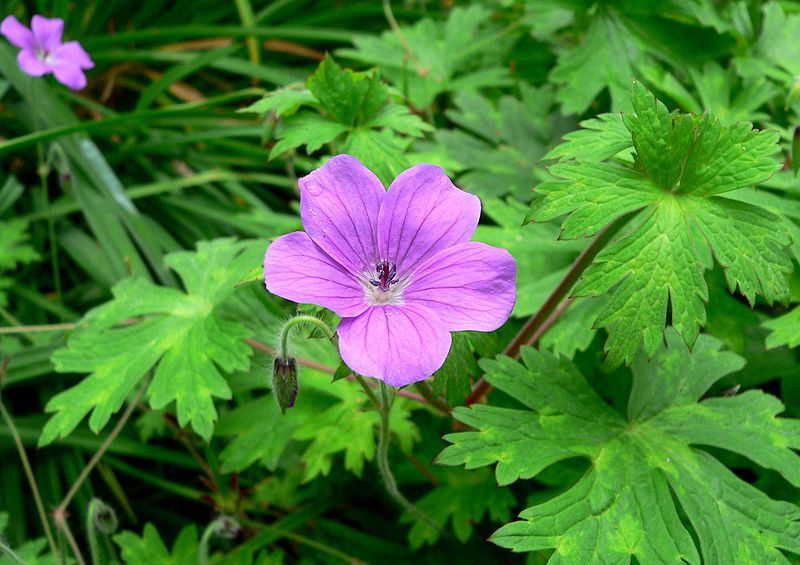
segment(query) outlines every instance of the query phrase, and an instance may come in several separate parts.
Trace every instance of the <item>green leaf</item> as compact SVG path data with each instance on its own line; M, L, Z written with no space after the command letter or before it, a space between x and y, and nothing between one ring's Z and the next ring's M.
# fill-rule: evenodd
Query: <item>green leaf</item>
M435 488L414 503L418 508L439 525L441 529L435 529L425 521L405 513L402 521L414 523L408 535L412 550L416 550L425 545L434 545L439 539L450 521L457 539L462 543L466 543L472 535L474 526L484 520L487 516L494 522L510 520L510 510L516 501L509 489L500 489L487 470L479 470L466 475L462 472L456 473L444 473L445 483Z
M364 35L353 38L354 49L339 49L337 54L378 67L391 83L404 92L413 106L423 108L430 106L438 94L466 89L475 90L484 87L509 85L511 80L508 71L501 63L503 53L515 36L502 34L499 27L491 22L491 12L486 8L476 5L465 7L451 9L445 22L436 22L426 17L412 26L401 26L403 37L413 53L412 57L394 31L386 31L379 37Z
M775 133L754 131L751 124L741 123L725 128L710 113L702 116L672 114L637 82L630 100L637 114L623 116L636 152L634 163L612 159L605 161L585 160L568 146L561 153L572 158L556 163L549 169L554 178L535 187L539 195L532 203L529 219L543 221L563 217L561 238L590 237L626 213L634 216L629 228L603 249L575 287L574 296L598 296L609 292L610 298L594 324L610 332L606 347L610 367L632 362L642 342L649 356L658 349L669 309L673 325L691 347L705 321L705 304L709 297L703 272L711 266L706 259L710 252L724 269L731 292L738 290L754 305L757 296L763 296L768 302L789 300L787 274L793 270L786 247L792 242L784 223L771 212L758 206L718 195L765 181L781 166L772 156L779 150Z
M576 45L562 53L550 76L553 82L562 86L558 96L565 114L580 114L584 112L601 91L607 88L610 92L612 109L629 109L627 93L631 76L635 74L633 65L646 56L642 45L621 20L610 13L600 10L597 16L592 19L580 45Z
M521 199L528 199L532 188L538 181L541 171L536 164L545 153L551 137L551 112L553 100L552 88L544 87L537 90L522 83L520 87L521 97L503 96L495 107L488 99L475 92L458 92L455 97L456 110L447 111L449 119L464 129L438 130L437 138L449 158L459 163L461 172L457 184L472 192L485 197L494 197L510 194Z
M769 320L762 325L773 332L766 338L766 344L769 349L785 345L791 348L800 346L800 307L795 307L793 310L779 317Z
M289 150L304 146L308 154L313 153L325 145L338 141L333 148L356 156L386 184L410 165L405 154L411 137L420 137L433 128L404 106L393 102L389 96L389 89L381 82L380 75L376 71L360 72L341 68L331 57L327 57L308 80L306 94L312 98L314 104L304 104L308 97L276 93L277 99L266 97L258 108L279 111L287 116L279 123L276 134L277 141L270 153L270 160ZM295 113L301 104L315 107Z
M210 438L217 415L213 398L230 398L231 391L221 371L247 370L251 349L242 340L251 334L241 323L222 318L215 310L235 291L235 285L261 258L264 243L220 239L209 242L200 242L196 252L178 252L166 256L166 263L181 276L186 292L157 286L140 278L126 279L114 286L112 300L88 313L70 338L66 347L54 352L52 360L58 372L91 373L75 386L54 396L47 404L46 411L54 414L45 426L39 444L46 445L59 437L66 437L90 411L89 427L96 433L101 430L131 392L150 370L155 369L148 391L151 406L159 410L175 400L179 425L184 426L190 423L196 432L206 439Z
M327 476L332 468L334 454L344 452L344 467L358 476L362 474L366 462L373 460L376 452L376 433L380 424L379 414L375 411L363 391L357 384L342 381L326 390L337 397L338 401L327 407L317 405L306 411L300 403L287 415L302 418L302 424L293 435L296 440L311 440L302 457L305 466L303 482L307 482L320 475ZM419 432L411 418L411 401L397 397L393 406L390 418L390 428L395 435L401 449L407 452L419 437Z
M198 540L196 525L189 525L182 529L178 536L171 551L167 547L153 524L149 523L145 525L141 538L131 531L125 531L112 537L114 541L120 548L123 562L129 564L157 563L161 565L181 565L197 562Z
M497 199L486 199L483 203L483 213L498 225L479 225L475 234L475 240L506 249L510 252L517 262L517 301L512 314L517 317L530 316L539 308L584 246L583 242L557 241L558 227L551 223L522 225L525 214L525 206L512 199L505 201ZM536 253L531 253L531 249L536 249Z
M348 136L341 150L358 158L368 168L375 173L386 186L403 171L411 165L405 156L405 151L408 144L407 140L398 136L387 130L380 131L366 128L356 128Z
M27 222L20 220L11 220L7 221L0 221L0 275L5 271L15 271L19 265L27 264L38 259L39 255L33 247L28 244ZM3 290L13 284L14 278L0 276L0 306L5 306L8 298Z
M477 366L468 335L462 332L452 334L453 339L450 351L442 367L434 374L433 391L435 396L443 396L451 406L463 404L471 392L471 379L477 371Z
M735 69L725 69L714 62L708 62L702 68L694 67L688 69L702 102L702 107L714 113L724 125L730 124L745 120L755 121L768 119L769 115L757 110L778 94L778 89L774 84L762 76L743 79L740 87L736 84L737 80Z
M302 106L314 106L318 101L308 89L288 88L280 88L268 93L265 97L249 106L238 111L245 112L261 114L265 114L274 113L275 117L280 117L292 115Z
M273 147L268 158L273 159L282 153L301 146L305 146L308 153L313 153L324 145L334 140L349 129L347 125L333 121L326 117L315 113L305 112L288 117L284 120L277 135L279 140Z
M555 550L553 559L565 562L627 562L633 558L642 563L678 562L703 563L786 562L780 550L800 552L800 510L792 503L775 500L745 482L697 444L733 452L779 474L796 487L800 484L800 421L776 417L785 408L777 398L755 390L731 397L701 398L717 380L743 367L742 358L721 350L719 341L701 335L691 353L672 329L666 333L667 344L650 363L641 355L633 367L633 382L625 418L605 403L570 362L526 347L521 353L525 366L505 357L481 363L490 384L521 402L522 408L483 406L455 409L455 418L477 430L445 436L452 444L439 456L439 463L475 468L497 463L496 476L500 485L536 477L547 468L576 457L589 460L589 469L570 487L520 513L521 520L503 526L491 538L496 544L518 551Z
M540 346L551 351L557 356L563 356L570 359L574 357L577 351L585 351L590 345L596 333L593 325L605 305L605 300L601 298L591 298L586 297L574 299L575 301L550 329L543 335L540 341Z
M276 400L271 394L243 405L223 415L215 431L216 437L235 436L234 440L225 447L220 454L223 473L240 472L257 462L272 472L276 469L279 459L290 440L292 434L300 425L299 419L283 416Z
M354 373L347 365L347 364L342 361L337 368L332 378L332 383L342 379L346 378Z
M582 129L566 134L563 138L563 142L544 155L543 160L565 160L578 158L589 161L591 160L604 161L633 146L630 133L623 122L621 114L614 114L608 113L599 115L595 118L579 122Z
M780 3L776 2L768 2L763 7L763 20L761 33L755 46L753 54L757 59L762 74L768 73L768 68L773 67L785 77L787 85L793 83L795 76L800 75L800 46L795 40L800 32L800 13L786 14Z
M315 72L306 82L307 88L319 102L323 109L340 123L349 126L367 123L381 111L388 99L388 90L382 83L377 73L356 72L349 69L342 69L330 56L326 56Z

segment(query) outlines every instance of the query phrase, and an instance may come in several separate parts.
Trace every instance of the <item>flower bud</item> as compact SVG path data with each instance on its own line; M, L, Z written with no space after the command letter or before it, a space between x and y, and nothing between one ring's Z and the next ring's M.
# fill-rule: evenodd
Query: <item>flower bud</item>
M241 526L234 516L222 515L216 521L215 534L221 539L228 541L236 539L239 535L241 531Z
M275 359L273 375L273 392L275 395L282 412L285 413L286 409L294 406L298 390L296 360L292 357L283 358L279 357Z
M93 510L92 520L93 519L96 529L100 532L107 535L115 533L118 527L118 520L112 507L98 499L93 499L94 504L89 507Z
M794 131L792 145L792 151L791 155L792 161L792 168L795 175L796 175L800 169L800 126L797 126Z

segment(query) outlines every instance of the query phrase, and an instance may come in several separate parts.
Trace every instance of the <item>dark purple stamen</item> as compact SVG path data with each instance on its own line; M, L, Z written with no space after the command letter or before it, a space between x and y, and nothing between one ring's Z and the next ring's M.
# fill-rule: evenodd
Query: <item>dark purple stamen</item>
M396 268L395 264L388 261L383 261L376 265L377 279L370 279L369 282L372 286L378 287L383 291L390 291L390 285L398 282L396 276Z

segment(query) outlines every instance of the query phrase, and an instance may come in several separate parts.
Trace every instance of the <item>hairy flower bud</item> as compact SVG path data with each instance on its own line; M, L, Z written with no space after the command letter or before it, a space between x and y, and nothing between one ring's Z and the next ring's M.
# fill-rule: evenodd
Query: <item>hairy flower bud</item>
M92 518L95 526L99 532L109 535L115 533L118 527L118 520L112 507L98 499L94 499L93 502L94 504L89 507L93 510L93 514Z
M298 390L296 360L292 357L283 358L279 357L275 359L273 375L273 391L283 414L287 409L294 406Z
M241 526L234 516L222 515L216 521L217 525L214 533L221 539L230 541L237 538L241 531Z

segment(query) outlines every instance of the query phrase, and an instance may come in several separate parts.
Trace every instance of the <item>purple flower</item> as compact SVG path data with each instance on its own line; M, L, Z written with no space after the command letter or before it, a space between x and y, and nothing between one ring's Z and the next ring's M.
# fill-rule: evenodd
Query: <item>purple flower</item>
M34 14L30 30L22 24L13 16L7 16L0 25L0 31L10 43L21 49L18 55L18 62L24 73L36 78L52 72L58 81L73 90L79 90L87 86L84 70L93 68L94 64L90 57L77 41L62 42L63 20L58 18L50 19Z
M508 319L516 299L516 263L507 251L469 240L478 224L481 208L479 198L455 187L439 166L420 164L401 173L386 191L376 176L351 155L339 155L329 160L323 167L300 179L302 221L307 232L294 232L280 237L268 247L264 261L265 279L268 291L295 302L310 303L327 307L343 318L338 328L340 354L349 367L362 375L378 378L393 386L401 386L426 379L442 366L452 345L450 332L468 330L493 331Z

